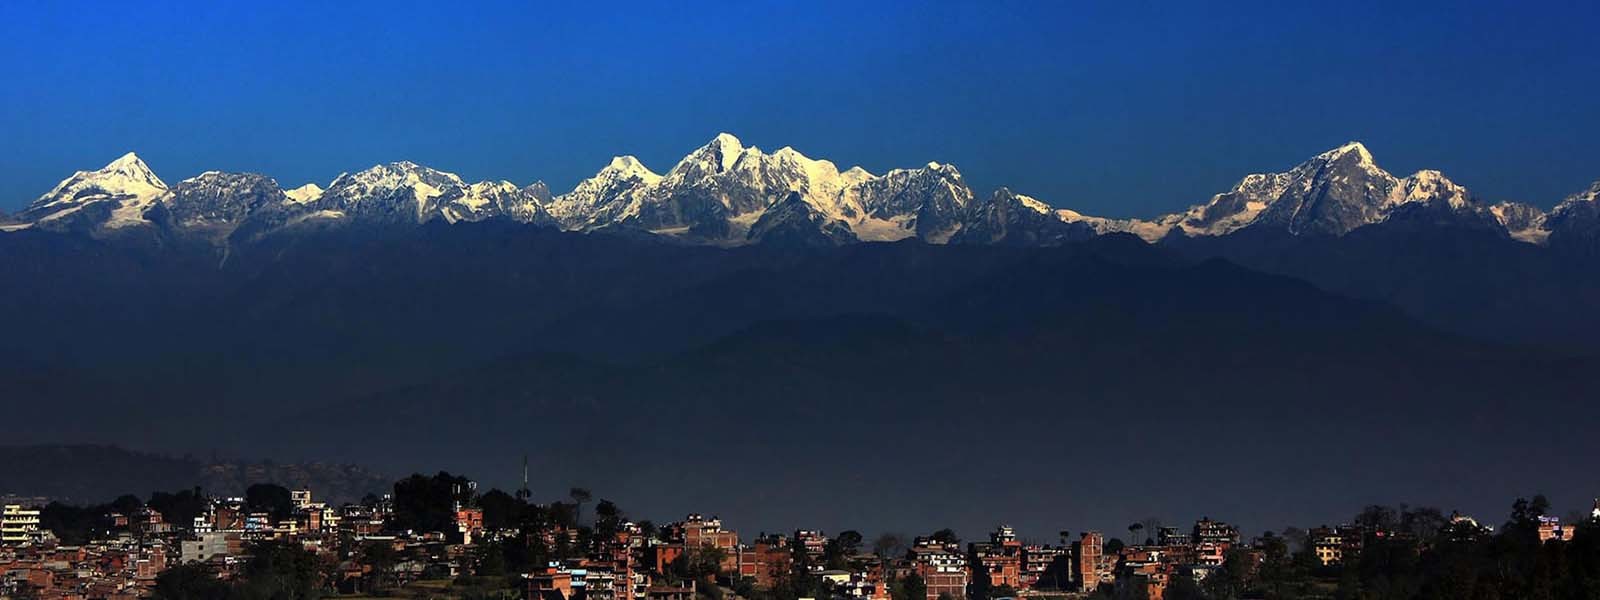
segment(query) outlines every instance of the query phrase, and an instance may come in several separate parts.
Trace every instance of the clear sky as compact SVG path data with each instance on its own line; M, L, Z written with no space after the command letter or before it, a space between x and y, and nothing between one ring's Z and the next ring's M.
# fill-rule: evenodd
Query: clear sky
M209 169L264 172L289 187L388 161L408 159L477 179L546 180L558 194L601 167L613 154L634 154L658 172L723 130L766 149L790 145L809 155L878 171L936 160L957 164L980 194L1002 184L1062 206L1110 216L1151 216L1203 200L1251 171L1276 170L1351 139L1361 139L1391 172L1437 167L1486 198L1523 200L1547 206L1600 175L1600 3L1362 2L654 2L554 3L506 2L16 2L0 3L0 207L13 212L76 169L95 168L133 149L170 183Z

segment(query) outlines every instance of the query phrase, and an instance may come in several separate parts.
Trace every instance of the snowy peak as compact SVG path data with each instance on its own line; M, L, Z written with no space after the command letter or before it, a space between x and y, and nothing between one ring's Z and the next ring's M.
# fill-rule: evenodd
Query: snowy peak
M1248 227L1273 228L1294 235L1342 235L1357 228L1384 221L1400 206L1422 205L1447 211L1461 211L1474 220L1488 213L1465 188L1449 180L1440 171L1424 170L1400 180L1378 166L1366 145L1354 141L1319 154L1285 172L1248 175L1231 189L1185 212L1161 218L1157 222L1191 236L1223 236Z
M135 153L130 151L107 165L96 173L103 175L141 181L156 187L166 187L141 158Z
M1422 170L1406 178L1400 180L1391 195L1390 205L1409 203L1442 203L1452 208L1463 209L1474 203L1466 189L1450 180L1437 170Z
M299 187L286 191L285 194L292 202L303 204L312 202L320 198L324 194L324 189L315 183L308 183Z
M720 133L710 141L688 155L670 170L666 176L676 181L689 183L727 171L733 167L745 150L741 142L731 134Z
M609 175L614 178L626 179L635 178L647 182L653 182L662 178L642 164L636 157L629 155L614 157L601 171L598 175Z
M1314 160L1322 160L1328 162L1336 161L1348 157L1359 165L1376 166L1372 155L1365 145L1358 141L1351 141L1338 147L1319 154Z
M707 148L715 148L715 152L720 161L721 170L729 170L733 163L743 152L744 148L740 140L728 133L724 132L718 134L707 146Z
M344 174L335 179L321 196L309 205L313 209L349 216L365 224L423 223L436 216L440 198L450 195L459 196L465 193L467 184L457 175L436 170L408 161L399 161L375 166L353 174Z
M522 188L522 191L535 199L542 205L551 202L553 198L549 187L544 181L539 180Z
M167 186L134 152L129 152L96 171L79 171L33 202L19 217L55 229L106 228L113 229L149 223L142 216L156 198L167 191Z
M400 161L375 166L353 174L343 174L331 184L325 195L338 195L346 201L357 202L368 198L408 191L413 192L419 200L441 195L445 189L466 186L461 178L453 174L439 171L408 161Z

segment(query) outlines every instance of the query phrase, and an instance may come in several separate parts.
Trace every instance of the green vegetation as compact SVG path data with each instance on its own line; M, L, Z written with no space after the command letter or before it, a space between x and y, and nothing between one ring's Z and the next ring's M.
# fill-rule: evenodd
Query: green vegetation
M1549 511L1549 503L1540 495L1531 500L1518 499L1513 505L1509 520L1496 533L1467 521L1453 521L1431 508L1371 506L1361 512L1354 521L1365 530L1358 556L1347 557L1344 565L1323 566L1307 544L1290 553L1288 539L1302 537L1295 529L1280 535L1266 535L1258 542L1259 564L1243 549L1231 550L1222 569L1198 583L1176 576L1165 591L1165 600L1227 600L1245 598L1272 600L1319 599L1350 600L1572 600L1600 598L1600 520L1586 519L1578 523L1571 540L1539 541L1539 520Z
M153 600L312 600L324 596L328 590L328 576L315 554L297 544L273 542L260 542L250 546L250 557L238 581L222 582L202 564L177 565L164 571L158 576L152 594Z

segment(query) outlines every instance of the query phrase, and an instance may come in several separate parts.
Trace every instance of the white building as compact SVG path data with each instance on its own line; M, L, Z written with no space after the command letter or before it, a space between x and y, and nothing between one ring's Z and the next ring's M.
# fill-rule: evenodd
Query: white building
M40 511L26 508L20 505L7 504L0 513L0 543L11 544L18 544L38 540L39 534Z

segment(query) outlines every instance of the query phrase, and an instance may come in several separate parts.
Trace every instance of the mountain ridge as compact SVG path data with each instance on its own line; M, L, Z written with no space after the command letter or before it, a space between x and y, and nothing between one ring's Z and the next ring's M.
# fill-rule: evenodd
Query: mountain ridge
M270 183L273 190L240 190L236 195L255 195L247 201L214 193L208 202L167 186L132 151L97 171L78 171L0 226L0 232L34 228L111 237L152 229L183 237L201 237L220 245L316 227L384 227L503 219L572 231L625 230L700 244L732 246L754 243L834 243L881 242L915 238L931 243L1057 244L1086 235L1129 232L1155 244L1172 237L1220 237L1248 228L1280 229L1296 236L1340 236L1384 221L1413 205L1436 206L1435 217L1487 222L1513 240L1534 244L1591 243L1600 227L1600 212L1594 209L1600 182L1567 198L1548 212L1527 204L1483 201L1436 170L1422 170L1401 178L1382 169L1364 144L1354 141L1316 155L1286 171L1245 175L1231 188L1185 210L1150 219L1094 217L1002 188L986 196L973 192L953 165L934 162L875 175L858 166L840 170L832 160L810 158L788 145L769 153L721 132L660 175L630 155L620 155L566 193L555 195L540 180L522 187L505 180L468 183L457 175L407 161L397 161L338 176L325 187L314 182L283 191L272 178L257 174L225 174ZM778 222L803 220L805 235L768 235ZM189 213L189 218L156 222L150 213ZM772 210L781 208L758 232L753 228ZM182 183L226 175L212 170ZM790 222L780 229L791 232L803 224ZM789 205L793 194L804 207Z

